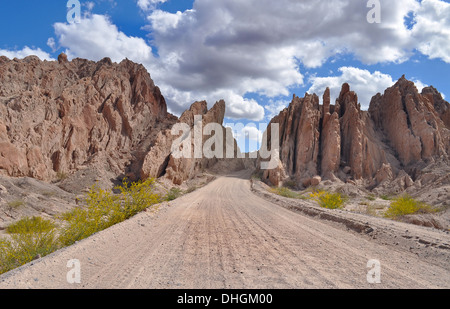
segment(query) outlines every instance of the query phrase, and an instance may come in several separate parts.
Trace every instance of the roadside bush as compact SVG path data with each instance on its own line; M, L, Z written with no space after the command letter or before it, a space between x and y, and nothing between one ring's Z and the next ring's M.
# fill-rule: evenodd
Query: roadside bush
M91 235L130 218L149 207L160 202L159 196L153 192L154 180L150 179L144 182L134 182L130 183L124 178L122 185L115 188L119 190L121 194L115 195L110 191L106 191L94 185L87 195L86 203L87 207L74 209L60 217L65 221L65 225L60 236L60 242L66 247Z
M142 211L153 205L161 202L160 196L154 193L154 189L155 179L149 179L143 182L142 181L129 183L125 180L123 181L123 185L117 188L121 190L122 207L118 211L124 214L123 215L124 220L128 219Z
M389 208L385 213L385 217L390 218L397 218L401 216L412 214L421 213L432 213L437 211L430 206L422 202L418 201L414 199L409 195L405 195L400 197L395 198L391 203Z
M277 187L271 189L272 193L274 193L281 196L294 199L305 199L307 198L298 193L292 191L288 188L284 187Z
M385 194L384 194L380 196L380 198L386 201L389 201L393 199L393 197L389 195Z
M172 201L176 199L182 195L182 190L174 187L170 189L166 196L166 200L168 201Z
M40 217L34 217L30 218L26 217L10 225L6 228L6 232L10 234L20 234L41 233L45 233L50 231L56 228L56 225L52 221L44 219Z
M46 220L39 217L35 217L31 218L25 218L11 225L7 229L7 233L10 234L10 239L0 239L0 273L6 272L29 262L41 256L45 256L58 249L58 244L56 234L56 225L49 220Z
M86 206L82 208L76 208L57 217L63 223L59 227L51 221L37 217L31 218L25 218L7 227L9 238L0 238L0 274L18 267L35 259L49 254L63 247L71 245L78 241L86 238L117 223L121 222L160 202L159 196L154 193L154 180L150 179L144 182L134 182L130 183L124 180L121 186L116 188L121 192L116 195L111 191L104 190L94 185L88 193L85 201Z
M325 191L320 190L316 190L310 194L310 198L318 203L321 207L329 209L339 209L343 208L344 205L346 200L345 196L339 193L333 193Z

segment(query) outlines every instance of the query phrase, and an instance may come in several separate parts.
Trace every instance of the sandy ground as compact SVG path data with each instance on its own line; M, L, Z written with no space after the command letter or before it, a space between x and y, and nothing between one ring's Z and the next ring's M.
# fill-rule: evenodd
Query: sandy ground
M302 288L450 288L450 263L436 263L407 250L372 240L368 237L342 227L290 210L252 192L248 172L242 172L232 176L220 177L203 188L167 204L162 204L159 213L144 212L129 220L97 234L74 245L8 273L0 277L0 288L158 288L217 289ZM380 261L381 284L371 284L367 282L368 262L371 258ZM73 259L79 260L81 268L81 282L72 284L67 282L68 267L67 262ZM448 234L435 234L445 243L450 243ZM442 249L448 259L450 250ZM432 230L426 230L430 237L434 235Z

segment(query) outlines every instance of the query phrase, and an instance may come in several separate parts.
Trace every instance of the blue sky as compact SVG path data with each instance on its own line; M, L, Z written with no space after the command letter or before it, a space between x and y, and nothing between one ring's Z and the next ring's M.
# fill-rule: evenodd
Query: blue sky
M125 1L103 0L81 1L81 23L69 24L67 20L67 1L31 0L1 1L0 5L0 54L20 58L36 53L41 59L56 59L59 53L66 52L70 58L79 57L97 60L107 56L118 63L125 57L145 65L166 98L171 112L178 115L196 100L206 99L210 106L222 98L227 102L226 123L266 123L291 101L293 93L301 97L306 92L315 92L321 97L326 86L331 88L332 96L336 98L341 84L347 81L358 94L363 108L367 108L372 96L390 86L404 74L420 88L432 84L449 100L450 94L450 1L434 0L379 0L381 23L368 23L367 15L373 7L367 7L367 0L305 1L235 0L132 0ZM250 126L245 131L253 138L260 138L261 132ZM244 139L240 138L239 145L246 150L255 150L244 146Z

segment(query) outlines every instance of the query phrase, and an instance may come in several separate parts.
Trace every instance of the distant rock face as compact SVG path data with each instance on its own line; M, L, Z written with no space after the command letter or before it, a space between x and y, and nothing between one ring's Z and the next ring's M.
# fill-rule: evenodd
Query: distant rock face
M298 176L297 181L301 178L310 178L317 175L317 167L320 144L320 139L319 124L320 120L319 99L316 95L307 95L301 99L295 96L290 106L273 119L270 123L278 123L280 132L280 157L285 169L285 174L289 176L293 175ZM271 134L269 131L268 135L270 138ZM269 139L268 144L272 143ZM284 173L277 173L281 175Z
M106 58L98 62L76 59L69 62L66 55L61 54L55 62L41 61L33 55L22 60L0 57L0 174L11 176L27 176L48 181L55 179L59 175L71 172L88 165L95 165L111 171L117 175L124 173L132 175L139 174L143 158L154 141L158 132L169 127L176 121L176 117L168 114L165 100L144 67L127 60L117 64Z
M431 101L425 96L419 94L413 82L411 82L402 77L394 86L386 90L384 94L375 96L372 100L369 111L374 121L376 128L384 133L389 145L394 149L402 165L407 167L421 161L429 161L434 158L443 156L448 158L448 137L449 133Z
M126 176L132 180L165 177L177 185L207 169L225 172L256 166L261 159L239 159L242 155L230 130L224 129L225 101L218 101L209 111L206 101L196 102L178 118L168 113L165 100L144 67L127 60L115 64L108 58L95 62L82 59L68 60L66 55L61 54L56 61L42 61L33 55L22 60L0 57L0 175L16 177L26 176L46 181L52 181L70 174L76 178L84 174L93 179L97 178L96 172L84 170L93 167L102 172L101 179ZM274 169L263 172L263 178L274 185L280 186L287 181L303 186L318 185L324 181L339 181L372 189L394 188L420 190L426 195L426 187L437 183L449 187L450 121L450 106L434 87L426 87L420 95L413 83L403 78L383 93L373 97L368 111L361 111L357 95L346 83L333 106L328 88L323 95L323 105L319 105L319 96L307 94L302 98L294 96L291 104L270 122L279 124L279 159ZM181 148L192 153L185 158L174 154L174 141L183 141ZM176 125L183 125L189 132L172 132ZM267 133L269 149L273 139L270 124ZM447 187L438 193L438 198L445 201ZM195 143L196 130L200 130L200 142ZM207 156L203 151L208 147L215 155Z
M159 133L156 142L151 148L144 160L140 177L143 179L154 177L158 178L162 176L166 177L175 184L180 184L193 177L199 172L212 168L220 161L226 161L229 163L227 169L230 171L244 169L244 162L239 160L240 151L235 140L226 129L222 126L225 113L225 102L222 100L218 102L209 110L205 101L199 102L195 102L190 108L182 114L177 123L187 125L188 132L172 132L173 127ZM205 156L203 150L206 142L217 134L221 142L215 147L224 147L220 155L223 159L216 156L209 158ZM180 156L173 155L173 147L183 134L187 134L181 138L191 148L187 155ZM206 134L205 130L209 124L217 124L219 132L215 132L212 134ZM231 149L233 154L232 158L227 159L226 151ZM200 117L201 123L196 123L196 117ZM200 148L201 154L196 153ZM200 141L197 145L195 141Z
M443 122L447 128L448 129L450 130L450 103L444 100L442 96L435 88L431 86L432 87L427 87L422 90L422 96L428 99L431 104L433 105L436 112Z
M403 188L411 187L414 183L413 179L420 180L422 167L435 161L443 160L448 163L450 151L450 133L447 122L449 105L433 87L425 88L422 94L419 94L414 84L402 77L394 86L386 90L383 95L379 94L373 97L369 111L362 111L358 102L357 94L350 90L349 84L344 84L335 105L331 105L329 88L324 92L323 105L319 107L318 96L307 94L302 98L294 97L292 103L270 122L280 125L280 164L274 172L264 172L264 179L275 185L281 181L276 175L292 178L299 186L309 186L317 183L317 179L336 180L365 186L371 189L379 185L388 183L395 180L402 183ZM272 137L269 126L266 136Z

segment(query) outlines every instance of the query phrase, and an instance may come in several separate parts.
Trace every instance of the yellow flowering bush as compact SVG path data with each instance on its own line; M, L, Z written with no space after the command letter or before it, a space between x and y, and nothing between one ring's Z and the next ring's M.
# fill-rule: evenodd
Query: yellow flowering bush
M10 238L0 238L0 274L6 272L29 262L36 258L47 255L63 247L71 245L115 224L123 221L160 202L160 196L154 193L154 179L150 179L143 182L128 182L125 178L122 185L115 188L121 193L115 194L109 190L104 190L95 185L89 191L86 198L84 207L74 209L57 217L62 222L59 227L52 221L37 217L33 218L25 218L9 226L6 231Z
M346 198L339 193L333 193L321 190L317 190L311 193L310 194L310 199L315 200L321 207L329 209L339 209L343 208Z

